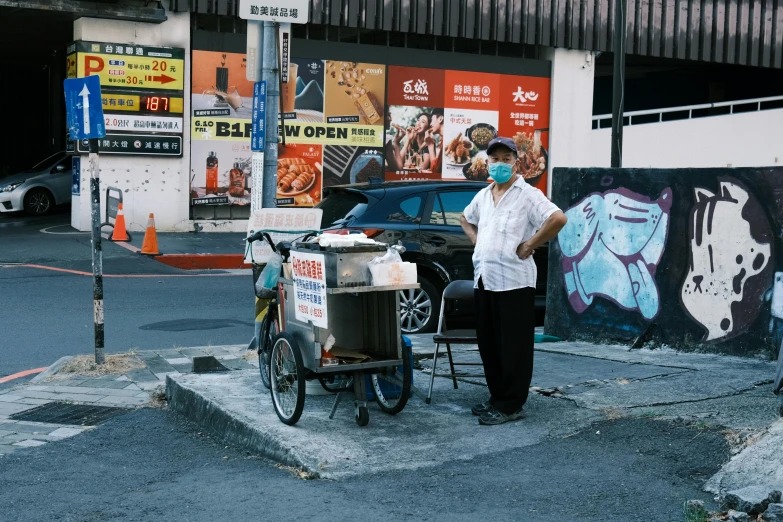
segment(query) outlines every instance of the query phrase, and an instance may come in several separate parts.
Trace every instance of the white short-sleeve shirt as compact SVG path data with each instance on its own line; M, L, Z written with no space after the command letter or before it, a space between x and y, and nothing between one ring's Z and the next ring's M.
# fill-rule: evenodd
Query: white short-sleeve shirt
M494 183L481 190L464 211L465 220L478 228L477 241L472 259L474 267L474 286L478 288L478 281L481 277L484 288L490 291L506 291L536 286L537 269L532 256L524 260L520 259L516 252L518 246L532 237L552 214L560 209L555 205L539 190L529 185L520 175L513 185L503 195L496 206L491 192Z

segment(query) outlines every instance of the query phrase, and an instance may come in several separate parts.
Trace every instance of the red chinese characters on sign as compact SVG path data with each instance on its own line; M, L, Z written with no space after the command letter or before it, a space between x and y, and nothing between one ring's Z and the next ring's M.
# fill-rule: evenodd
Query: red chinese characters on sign
M445 107L452 108L498 111L499 107L500 92L499 75L495 74L458 71L445 71Z
M323 280L323 263L312 260L308 260L294 259L292 263L295 277L302 277L319 280Z
M389 66L387 75L388 79L387 98L388 105L393 105L419 107L443 107L444 95L444 84L446 71L413 67Z

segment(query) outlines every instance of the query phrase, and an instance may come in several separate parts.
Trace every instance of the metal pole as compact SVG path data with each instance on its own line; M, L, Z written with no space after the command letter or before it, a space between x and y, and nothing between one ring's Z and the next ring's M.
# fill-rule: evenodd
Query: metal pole
M95 364L104 364L105 360L104 347L104 326L103 293L102 266L102 251L100 231L100 185L98 143L98 139L89 139L89 146L91 216L91 230L93 279L94 313Z
M614 55L613 72L612 130L611 149L611 168L622 168L623 119L624 107L624 85L627 11L626 0L615 0L615 17L613 51Z
M278 150L279 123L278 98L281 95L277 78L278 71L277 44L277 34L275 22L264 21L263 25L262 80L266 81L267 91L266 118L266 138L264 155L262 208L275 208L275 203Z

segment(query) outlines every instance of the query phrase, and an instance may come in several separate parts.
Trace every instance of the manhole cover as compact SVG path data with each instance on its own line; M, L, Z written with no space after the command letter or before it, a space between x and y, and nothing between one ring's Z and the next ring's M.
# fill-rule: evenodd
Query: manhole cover
M94 426L120 415L127 413L132 410L124 408L86 405L72 404L60 402L54 402L8 416L10 419L23 421L86 426Z

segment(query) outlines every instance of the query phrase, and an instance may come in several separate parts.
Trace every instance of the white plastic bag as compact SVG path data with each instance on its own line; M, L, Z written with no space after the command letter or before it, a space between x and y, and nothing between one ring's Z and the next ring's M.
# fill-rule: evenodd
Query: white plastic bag
M274 297L276 291L282 265L282 258L279 253L274 253L260 274L256 282L255 287L256 296L260 298L267 299Z
M379 256L373 259L368 263L371 265L383 264L398 263L402 263L402 260L400 254L397 249L389 247L387 251L383 256Z

